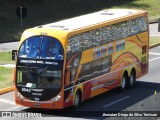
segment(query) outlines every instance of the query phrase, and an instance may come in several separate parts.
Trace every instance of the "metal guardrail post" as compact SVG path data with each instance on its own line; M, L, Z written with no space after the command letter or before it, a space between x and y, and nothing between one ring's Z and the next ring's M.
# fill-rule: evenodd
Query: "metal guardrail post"
M160 32L160 17L158 20L158 32Z
M154 100L153 111L156 111L156 99L157 91L155 91L154 94Z

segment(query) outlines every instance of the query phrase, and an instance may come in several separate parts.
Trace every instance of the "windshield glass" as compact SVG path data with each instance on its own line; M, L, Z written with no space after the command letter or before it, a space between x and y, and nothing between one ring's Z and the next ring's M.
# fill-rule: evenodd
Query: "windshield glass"
M41 37L37 36L35 37L33 37L28 39L23 43L22 43L19 53L19 57L34 58L38 58L40 54L40 51L41 39L42 41Z
M17 78L17 86L25 87L34 89L34 88L38 89L36 88L43 89L60 88L61 86L61 78L62 72L61 70L57 70L57 71L50 68L46 69L48 68L32 68L22 67L18 67Z
M49 59L62 60L63 58L63 51L62 46L59 41L56 41L48 37L44 37L44 39L42 49L42 53L40 57L41 58Z
M64 57L63 59L64 52L62 44L57 39L47 36L36 36L28 38L24 41L20 47L17 60L17 65L16 84L17 90L25 97L29 99L37 101L41 101L48 100L54 97L61 91L62 83L62 76Z
M50 59L59 60L63 60L63 51L62 47L63 48L60 42L54 38L50 37L46 36L48 37L40 36L36 36L29 38L23 42L20 48L19 53L19 57L26 58L35 58Z

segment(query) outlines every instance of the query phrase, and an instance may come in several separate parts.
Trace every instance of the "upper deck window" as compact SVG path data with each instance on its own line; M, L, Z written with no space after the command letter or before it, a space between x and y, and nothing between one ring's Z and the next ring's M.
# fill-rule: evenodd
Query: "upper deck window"
M124 21L113 24L95 29L81 33L74 35L71 36L68 41L67 52L68 56L69 55L76 52L84 50L98 46L109 43L110 42L117 40L123 39L127 37L131 36L144 32L148 30L148 26L147 19L145 16L142 16L137 18L126 20L128 21Z

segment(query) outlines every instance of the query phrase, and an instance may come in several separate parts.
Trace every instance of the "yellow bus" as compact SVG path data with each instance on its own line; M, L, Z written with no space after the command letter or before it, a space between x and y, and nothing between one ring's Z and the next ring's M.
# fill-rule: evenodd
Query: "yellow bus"
M90 98L115 88L118 87L122 90L126 88L131 88L134 84L136 79L148 73L149 36L148 17L147 12L142 10L120 9L109 9L89 14L44 25L25 30L21 38L16 59L16 65L13 76L15 84L15 102L17 104L34 108L57 109L62 109L71 106L78 107L82 101Z

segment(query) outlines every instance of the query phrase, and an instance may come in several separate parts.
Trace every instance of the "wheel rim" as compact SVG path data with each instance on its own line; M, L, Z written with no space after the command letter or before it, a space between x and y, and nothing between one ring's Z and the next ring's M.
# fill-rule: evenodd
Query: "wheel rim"
M122 86L121 84L122 88L125 88L126 80L124 76L122 79Z
M79 96L80 95L76 94L75 99L75 106L77 107L79 104Z
M134 76L135 75L131 74L130 79L130 85L133 85L134 81Z

